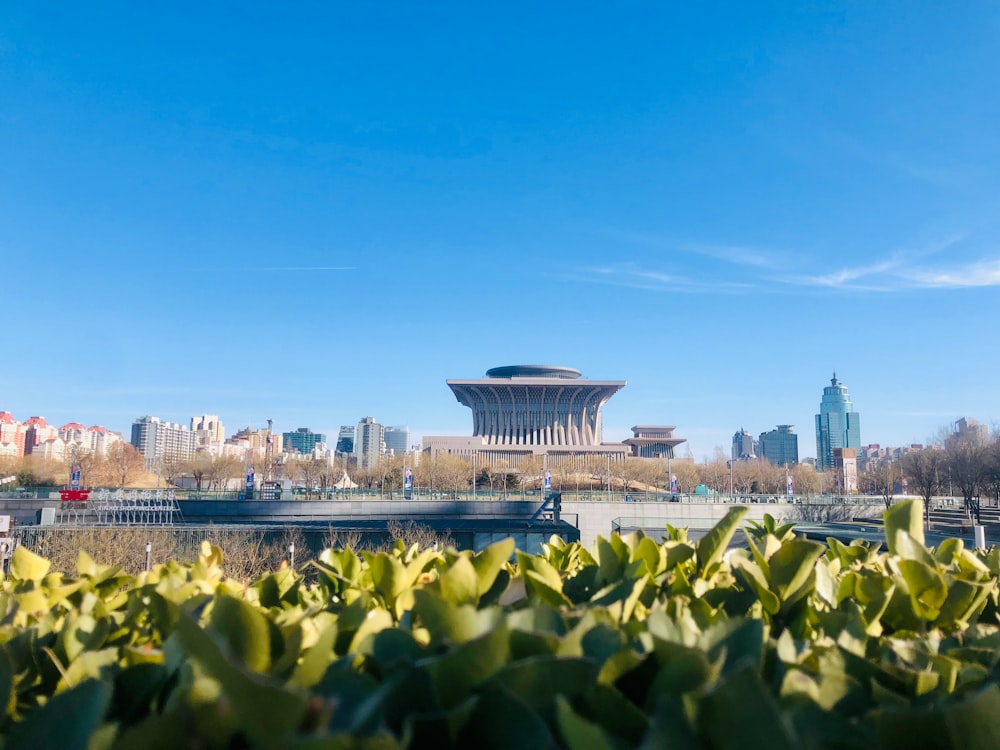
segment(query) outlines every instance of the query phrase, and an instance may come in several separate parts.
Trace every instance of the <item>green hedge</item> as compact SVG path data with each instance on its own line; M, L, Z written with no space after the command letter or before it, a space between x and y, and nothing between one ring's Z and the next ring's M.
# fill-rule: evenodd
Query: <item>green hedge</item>
M5 706L0 735L5 748L290 748L407 747L616 748L1000 748L999 551L968 551L958 539L929 550L923 542L920 503L905 502L886 512L887 551L864 543L810 542L769 517L741 531L743 508L737 508L697 543L672 526L660 544L640 533L599 539L591 550L553 538L541 556L515 552L511 539L476 553L398 547L388 554L328 549L303 572L281 568L246 586L226 577L220 551L206 544L196 564L165 563L136 578L97 563L81 551L76 576L49 571L50 563L21 547L0 592L0 703ZM738 532L746 536L746 548L726 550Z

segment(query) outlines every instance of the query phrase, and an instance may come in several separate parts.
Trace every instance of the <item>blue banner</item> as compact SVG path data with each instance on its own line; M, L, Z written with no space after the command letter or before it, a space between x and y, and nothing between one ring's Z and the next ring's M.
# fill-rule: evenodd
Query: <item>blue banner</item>
M545 471L544 478L544 488L546 492L551 491L551 474L549 471Z
M248 490L252 490L254 486L255 471L254 466L251 465L247 471L246 482L246 486Z
M404 469L404 491L411 491L413 484L412 470L408 467Z
M670 480L670 491L675 493L678 492L678 486L679 488L678 480L675 474L672 474Z

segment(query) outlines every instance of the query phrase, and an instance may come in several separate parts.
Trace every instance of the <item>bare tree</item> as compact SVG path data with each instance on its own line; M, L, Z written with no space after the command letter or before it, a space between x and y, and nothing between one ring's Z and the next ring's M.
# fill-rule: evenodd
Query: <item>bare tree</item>
M995 435L992 441L986 449L984 456L984 467L983 486L988 495L992 498L997 506L1000 507L1000 435Z
M980 523L980 491L986 475L987 444L968 436L955 435L946 442L945 452L950 479L958 488L962 495L966 510L975 517L976 523Z
M941 485L942 473L947 470L947 457L944 451L935 447L929 447L923 449L911 451L905 455L902 461L902 470L905 477L909 480L911 488L916 490L924 500L925 511L929 511L931 500Z
M721 448L717 448L711 460L707 461L699 467L701 483L714 490L721 493L728 493L730 486L730 468L725 454Z
M880 496L886 509L891 508L896 492L896 486L902 477L900 465L896 462L881 460L870 466L863 474L861 480L862 486L873 494Z
M113 486L121 489L134 482L145 474L145 463L142 456L135 447L128 443L120 442L111 446L106 452L105 459L109 477Z
M797 464L791 468L791 474L794 494L809 495L815 495L820 493L821 487L821 483L820 476L817 472L814 467L807 464Z
M243 478L246 467L243 460L234 456L218 456L213 459L208 470L208 480L209 488L219 492L228 488L230 480Z

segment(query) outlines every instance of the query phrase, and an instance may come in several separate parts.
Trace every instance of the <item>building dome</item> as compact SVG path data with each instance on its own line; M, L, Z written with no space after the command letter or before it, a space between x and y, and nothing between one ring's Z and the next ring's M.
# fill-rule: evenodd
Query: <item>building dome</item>
M513 365L493 368L487 371L486 378L546 378L577 379L582 377L581 372L573 368L543 365Z

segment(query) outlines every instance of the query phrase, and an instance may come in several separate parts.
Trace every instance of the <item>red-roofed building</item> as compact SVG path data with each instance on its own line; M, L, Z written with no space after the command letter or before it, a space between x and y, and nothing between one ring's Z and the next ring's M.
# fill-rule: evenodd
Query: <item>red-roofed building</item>
M59 437L63 439L71 451L73 444L80 451L95 454L103 455L111 445L122 441L122 436L118 433L113 432L100 425L95 425L88 428L77 422L71 422L59 428Z
M59 433L57 428L50 426L44 418L40 416L31 416L24 424L26 432L24 444L24 455L31 455L35 446L47 441L55 439L59 437Z
M0 411L0 455L17 458L24 456L26 433L26 427L14 418L10 412Z

